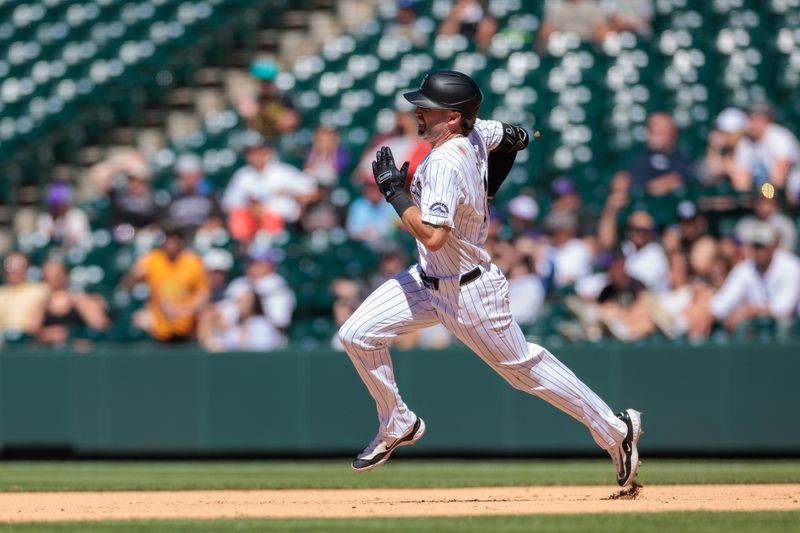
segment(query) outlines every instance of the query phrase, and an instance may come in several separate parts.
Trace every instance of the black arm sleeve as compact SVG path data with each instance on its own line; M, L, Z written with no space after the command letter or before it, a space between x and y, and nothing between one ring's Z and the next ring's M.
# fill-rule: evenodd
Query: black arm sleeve
M508 175L514 163L518 151L513 151L506 153L501 153L496 151L490 153L488 157L488 180L487 195L489 199L493 198Z
M517 126L502 123L503 129L503 138L496 148L488 155L488 179L487 196L490 198L494 197L502 184L507 177L514 163L517 152L526 148L529 142L529 133L524 129Z

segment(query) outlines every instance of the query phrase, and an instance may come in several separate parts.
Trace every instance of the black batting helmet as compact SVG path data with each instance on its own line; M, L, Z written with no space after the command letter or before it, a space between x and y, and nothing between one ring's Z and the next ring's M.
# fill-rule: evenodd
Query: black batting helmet
M475 81L465 74L450 70L439 70L428 73L423 80L418 90L404 93L404 97L411 103L418 107L455 110L461 112L462 116L469 118L475 117L482 101L482 94Z

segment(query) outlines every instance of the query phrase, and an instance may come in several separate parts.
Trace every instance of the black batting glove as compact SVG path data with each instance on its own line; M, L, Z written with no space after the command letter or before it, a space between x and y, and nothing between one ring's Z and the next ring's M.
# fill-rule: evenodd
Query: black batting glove
M388 146L383 146L376 154L376 160L372 162L373 175L377 184L387 201L395 194L399 191L403 191L405 184L409 162L405 162L403 166L398 171L391 150Z
M373 175L379 189L388 202L393 206L400 216L407 209L413 205L411 198L405 191L405 186L409 164L407 160L400 169L397 169L390 147L384 146L376 153L376 160L372 162Z

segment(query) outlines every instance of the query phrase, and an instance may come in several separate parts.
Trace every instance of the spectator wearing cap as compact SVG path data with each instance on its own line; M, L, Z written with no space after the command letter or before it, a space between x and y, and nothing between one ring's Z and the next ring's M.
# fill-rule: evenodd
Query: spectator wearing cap
M270 233L275 233L283 229L283 221L280 214L267 208L264 204L263 174L275 149L261 134L254 130L247 130L240 135L238 142L245 153L246 164L234 173L222 196L222 206L229 216L229 228L233 239L250 241L260 229Z
M509 201L508 205L509 225L513 233L516 235L524 233L532 229L539 215L539 206L534 197L527 194L520 194Z
M174 225L166 221L162 226L163 240L160 246L140 257L131 270L122 280L122 286L130 288L142 281L146 283L149 290L149 298L146 307L136 312L133 317L134 326L146 332L157 340L164 342L176 342L189 340L195 331L197 316L209 299L209 284L201 257L194 252L186 248L183 236Z
M238 240L249 241L261 230L270 233L280 232L286 223L293 223L298 220L305 205L317 197L317 190L314 181L298 169L279 160L274 144L268 141L256 131L248 130L243 133L239 143L244 147L247 164L235 172L223 195L222 206L229 214L229 228L232 236Z
M22 252L10 252L2 262L2 269L3 283L0 288L0 337L4 334L17 336L24 332L33 313L47 298L49 290L45 283L28 280L29 264L28 258Z
M774 122L774 111L771 105L765 102L756 102L748 109L747 139L737 145L735 157L739 170L732 176L734 187L740 191L749 191L767 182L779 189L785 189L788 201L792 205L797 205L800 198L800 142L796 136L786 128Z
M704 158L699 164L698 173L699 178L704 185L713 185L732 180L735 175L740 172L735 155L737 146L746 134L748 118L746 112L734 107L730 107L723 110L716 119L714 129L709 133L707 146Z
M711 300L710 307L713 316L725 325L728 330L734 330L744 322L761 317L771 317L780 324L788 324L796 316L800 302L800 259L794 254L779 248L777 233L771 225L763 221L753 227L747 236L748 258L738 263L730 272L724 283Z
M753 213L742 218L736 225L733 233L740 242L749 242L751 235L761 223L765 222L773 227L778 236L780 248L792 252L797 248L797 229L791 218L781 212L774 190L767 187L759 187L754 191L753 208Z
M561 211L570 213L577 217L577 229L576 234L578 238L591 240L597 234L598 216L584 206L574 181L569 176L559 176L553 182L551 186L552 202L550 207L551 211Z
M96 332L107 329L111 324L106 311L106 302L102 297L69 287L69 274L65 264L59 260L51 259L42 264L42 275L44 283L48 285L49 295L35 310L30 317L28 333L35 337L38 343L45 345L63 345L72 340L77 340L88 336L83 329L87 328Z
M373 178L362 182L361 195L350 204L347 215L346 228L348 234L352 239L361 241L373 248L378 249L384 247L396 230L399 223L399 219L394 210L385 200Z
M186 153L178 157L175 167L176 176L175 191L170 202L165 209L166 219L172 221L185 238L191 239L198 230L209 231L224 227L224 215L220 205L213 193L204 185L204 175L202 161L196 154Z
M114 179L115 185L109 192L110 206L110 222L116 236L123 239L133 236L131 230L155 229L162 212L161 208L158 204L151 187L152 172L146 162L140 162L123 170L123 174Z
M593 257L591 248L583 241L576 237L577 225L577 219L575 215L564 211L551 211L544 220L544 229L551 249L550 253L554 271L554 283L557 288L562 288L573 284L578 280L590 274L592 269Z
M275 82L279 72L278 63L269 59L259 59L250 64L250 73L258 82L258 90L256 96L242 99L237 104L237 110L249 128L256 130L267 139L273 141L277 140L284 134L294 131L300 123L300 116L297 111L290 95L280 91Z
M396 0L397 11L394 20L385 25L383 35L406 42L410 42L419 47L424 47L428 45L430 36L434 27L433 22L429 19L424 17L419 18L417 8L418 0Z
M651 334L655 329L648 310L648 295L647 288L644 283L630 274L629 259L625 254L618 251L611 255L608 261L606 271L608 283L601 291L597 299L600 309L600 320L607 328L610 333L619 340L630 342L643 338Z
M647 144L646 148L634 156L626 168L618 172L616 177L637 196L644 192L655 197L663 196L683 188L689 176L691 169L690 159L677 147L678 131L674 121L669 114L662 112L657 112L650 115L647 120Z
M688 258L691 272L698 275L706 275L709 270L714 259L720 250L716 240L709 233L708 223L704 214L700 212L695 204L687 200L678 203L677 214L678 223L667 228L664 232L662 241L665 252L669 255L676 253L682 254Z
M629 274L626 255L619 249L603 252L599 256L599 262L603 267L605 284L594 299L570 295L565 300L566 305L579 319L580 327L576 329L572 323L562 323L559 327L559 331L570 339L598 341L602 338L604 330L618 339L626 342L638 340L652 333L655 328L648 310L650 297L646 287L642 282Z
M662 247L656 240L656 228L654 219L649 213L642 211L635 211L628 216L625 223L625 234L627 238L620 245L618 236L617 217L627 193L620 189L613 190L607 200L600 220L598 232L598 242L603 250L612 250L619 246L626 257L626 266L629 274L643 282L650 291L659 292L667 289L667 279L668 265L666 255Z
M227 250L220 248L212 248L203 254L202 258L209 282L209 300L199 314L197 325L197 337L201 345L208 339L218 318L217 304L224 300L225 292L230 281L229 274L234 265L233 255Z
M61 244L66 247L85 241L91 237L91 231L88 217L83 210L73 205L73 189L67 182L58 181L50 184L45 191L44 198L45 211L39 214L36 221L36 233L46 238L49 242Z
M271 351L284 346L287 340L287 333L296 304L295 296L284 278L275 272L275 265L279 255L275 250L258 246L251 246L248 252L245 275L233 280L226 289L224 299L215 305L215 311L208 323L201 329L200 340L203 347L210 351Z
M233 255L227 250L220 248L212 248L203 254L203 263L209 278L209 288L210 292L209 303L215 303L222 300L228 283L228 275L234 265Z
M647 288L654 292L660 292L668 288L668 263L666 255L662 247L656 240L656 230L655 223L651 215L643 211L635 211L628 217L626 225L626 233L627 239L620 245L625 258L625 267L628 274L644 283Z

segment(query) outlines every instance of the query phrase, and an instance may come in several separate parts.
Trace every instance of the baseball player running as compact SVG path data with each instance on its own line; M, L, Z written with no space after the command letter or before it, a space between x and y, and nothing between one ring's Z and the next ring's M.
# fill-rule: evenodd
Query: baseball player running
M378 434L351 464L355 471L369 471L385 463L397 447L414 444L425 434L426 424L404 402L399 393L387 344L395 336L441 323L505 379L514 388L538 396L586 425L596 443L610 454L616 468L619 486L632 484L639 466L637 443L642 433L641 414L631 408L615 415L606 403L546 349L528 342L509 312L508 282L484 248L488 225L488 203L506 176L518 151L526 147L530 138L523 128L494 121L476 119L483 94L473 80L464 73L444 70L428 73L418 90L403 94L416 108L419 135L431 143L432 151L416 170L407 193L405 186L408 161L398 170L388 147L381 147L373 164L374 177L387 201L396 209L405 228L416 238L420 261L375 290L343 325L338 336L376 404L379 421Z

